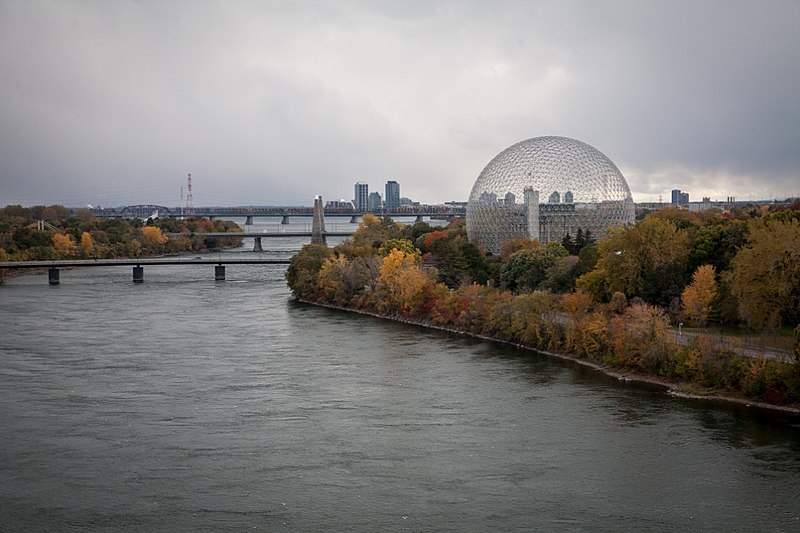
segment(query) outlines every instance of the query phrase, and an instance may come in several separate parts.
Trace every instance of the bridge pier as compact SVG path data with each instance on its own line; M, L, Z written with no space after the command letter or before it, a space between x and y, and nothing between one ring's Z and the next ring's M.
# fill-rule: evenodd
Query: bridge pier
M316 196L314 202L312 225L311 240L312 244L319 244L327 246L325 234L324 212L323 205L322 196Z
M350 220L351 225L352 224L354 224L358 223L358 215L353 215Z
M245 226L246 225L253 225L253 217L252 215L248 215L246 218Z
M48 271L48 281L50 285L60 285L60 270L55 267L51 267Z
M282 224L284 225L289 224L289 215L283 215L281 223Z
M261 237L256 236L258 237L254 237L254 245L253 252L261 252L263 251Z
M215 268L215 281L225 281L225 266L223 265L216 265Z
M423 215L417 215L415 222L423 222Z
M143 283L144 281L144 276L143 267L139 266L134 266L133 269L133 282L136 283Z

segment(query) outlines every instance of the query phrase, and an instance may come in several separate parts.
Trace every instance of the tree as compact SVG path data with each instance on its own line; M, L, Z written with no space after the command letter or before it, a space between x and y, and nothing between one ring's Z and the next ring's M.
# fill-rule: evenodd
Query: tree
M84 257L88 258L93 256L95 247L91 234L87 232L83 232L81 236L81 249Z
M617 290L629 298L639 296L649 302L667 306L674 297L679 296L685 283L686 273L688 236L684 230L680 230L670 221L650 216L644 219L635 226L621 226L613 229L609 235L597 244L599 259L593 271L578 278L575 286L585 289L605 301Z
M535 290L545 281L548 271L556 262L559 257L566 257L569 253L560 243L549 243L546 245L514 252L501 268L500 279L509 290L516 291Z
M748 243L738 251L732 262L732 269L728 277L731 292L737 299L740 319L751 328L757 330L776 329L783 323L800 323L800 222L793 220L786 221L778 220L765 221L755 220L749 224Z
M164 244L167 242L168 238L159 227L153 226L146 226L141 228L141 232L145 242L145 245L150 248L155 248Z
M500 242L500 254L501 260L506 261L515 253L519 251L532 249L540 246L539 240L526 237L517 237Z
M410 254L395 248L382 260L378 280L379 295L378 310L382 312L399 313L409 316L413 316L419 313L427 301L427 297L432 293L434 283L420 270L421 258L419 252Z
M292 258L286 274L287 283L295 296L302 299L312 299L317 288L317 276L325 261L333 254L332 250L323 245L313 244L308 244L303 246L299 253Z
M76 246L69 235L58 233L53 235L52 240L54 249L57 257L64 258L72 257L76 250Z
M379 248L383 242L389 239L402 239L403 237L401 226L387 216L380 218L368 213L363 216L363 222L356 231L352 238L353 243L359 246L365 246L375 248Z
M693 275L692 281L684 290L682 294L682 309L690 324L694 326L704 327L711 315L712 311L712 306L717 296L716 272L713 265L704 265L697 268Z

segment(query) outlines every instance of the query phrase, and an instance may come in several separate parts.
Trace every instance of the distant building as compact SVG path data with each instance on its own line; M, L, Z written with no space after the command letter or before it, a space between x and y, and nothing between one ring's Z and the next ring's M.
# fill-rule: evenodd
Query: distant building
M689 192L683 192L679 189L673 189L671 192L671 204L676 205L681 205L686 206L689 202Z
M564 195L564 203L566 204L570 204L574 203L574 197L572 191L566 191Z
M382 199L380 193L376 192L371 192L368 196L368 211L380 211L383 206Z
M556 204L560 203L560 196L559 192L555 191L549 195L548 203L552 204Z
M326 201L325 209L340 209L353 210L354 208L353 202L347 200L342 199L338 200Z
M385 200L384 204L387 209L395 208L400 206L400 187L398 181L387 181L385 188Z
M356 209L360 211L366 211L368 207L369 188L367 183L361 182L356 182L354 188L354 198L353 203Z

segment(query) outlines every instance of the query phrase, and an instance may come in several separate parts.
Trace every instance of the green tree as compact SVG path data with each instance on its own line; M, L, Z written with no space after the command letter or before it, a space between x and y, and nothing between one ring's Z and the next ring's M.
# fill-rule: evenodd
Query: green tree
M584 289L605 301L617 290L629 298L638 296L649 302L667 306L673 298L679 296L686 280L688 234L678 229L671 221L649 216L634 226L621 226L613 229L609 235L597 244L599 257L595 270L582 276L576 282L576 286Z
M510 290L518 292L537 289L546 280L549 269L554 266L558 258L569 256L567 251L560 243L550 243L546 245L514 252L501 268L500 277L502 283Z

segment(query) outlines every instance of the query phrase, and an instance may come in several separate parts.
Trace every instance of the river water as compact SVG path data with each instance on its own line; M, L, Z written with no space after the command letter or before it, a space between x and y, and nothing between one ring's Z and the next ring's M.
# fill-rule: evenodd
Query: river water
M44 273L8 280L0 289L0 531L800 531L800 419L748 409L676 399L529 352L469 338L293 302L285 285L283 265L228 266L226 282L214 282L212 265L145 267L145 284L133 285L129 266L62 270L60 286L49 287ZM272 246L282 253L300 245L290 238ZM228 254L250 254L251 242Z

